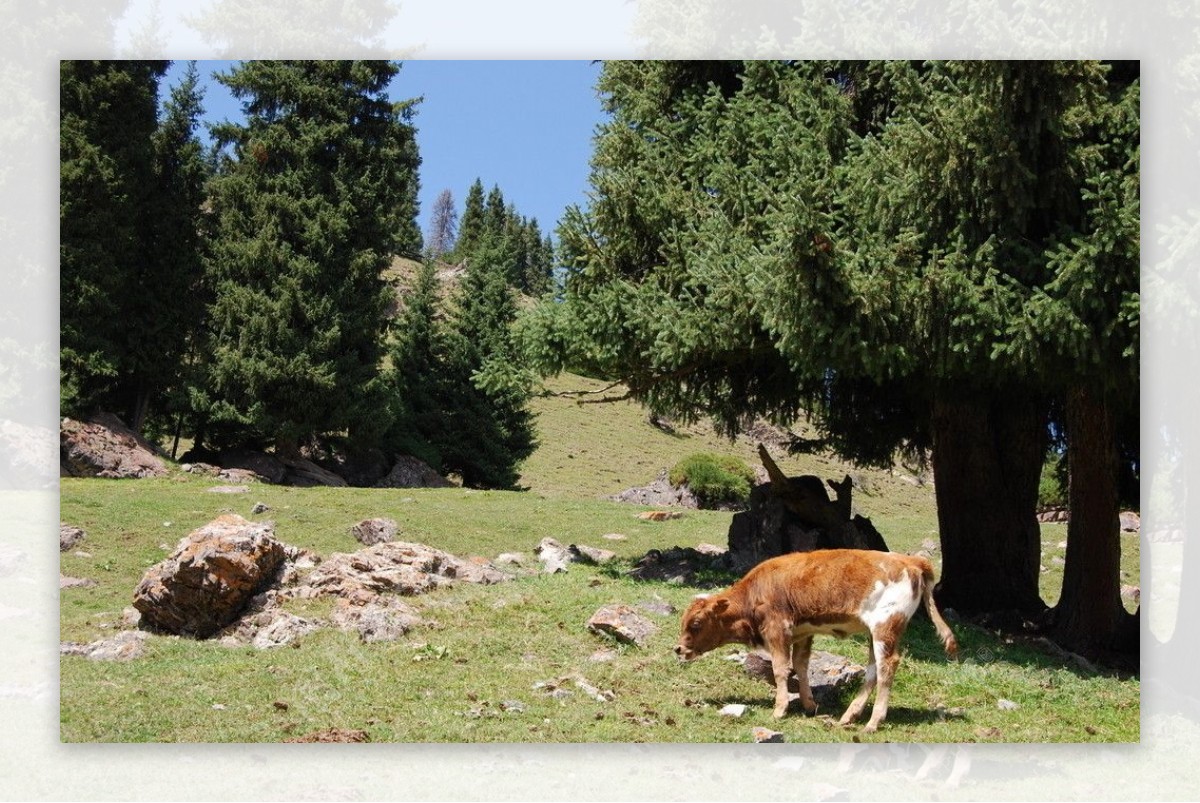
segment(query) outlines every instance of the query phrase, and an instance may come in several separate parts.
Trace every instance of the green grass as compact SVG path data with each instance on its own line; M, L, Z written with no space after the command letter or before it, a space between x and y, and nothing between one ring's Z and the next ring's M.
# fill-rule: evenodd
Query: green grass
M323 629L289 646L264 651L164 636L149 636L146 656L124 664L61 658L61 739L70 742L276 742L326 728L362 729L376 742L747 742L757 724L783 732L788 741L1036 742L1137 741L1139 737L1139 680L1083 673L1044 653L961 622L953 624L965 661L947 662L928 622L919 617L910 628L887 722L876 735L833 726L853 690L820 716L771 719L772 690L725 659L735 648L724 648L689 664L679 664L670 650L678 635L678 615L645 614L660 627L644 648L622 645L587 631L585 621L602 604L664 601L683 609L698 588L630 579L625 572L650 549L725 543L731 513L698 510L666 522L640 522L637 508L600 498L645 481L689 453L714 450L754 461L754 441L721 441L700 425L671 436L651 426L633 404L579 405L558 396L538 399L542 447L524 466L525 492L292 488L254 484L246 494L210 494L214 480L180 474L158 480L124 481L62 479L61 519L85 528L88 537L60 560L62 574L93 579L98 585L61 591L61 640L86 642L113 635L144 571L167 555L181 536L224 511L274 520L279 539L327 555L358 548L348 529L362 518L387 515L400 523L400 537L466 556L518 551L529 556L543 536L613 549L619 558L611 567L572 566L567 574L526 576L492 587L461 585L408 600L428 623L395 642L365 644L352 634ZM894 550L912 551L937 534L932 491L886 472L863 472L829 459L780 459L787 473L862 474L855 507L872 518ZM1044 526L1045 598L1056 598L1065 526ZM867 643L820 638L816 646L863 662ZM330 603L318 600L289 603L297 615L321 617ZM1137 538L1124 538L1126 568L1137 578ZM733 721L716 713L732 701L749 706L743 717ZM605 703L588 697L576 679L612 695ZM560 682L567 697L550 696L544 684ZM597 385L570 377L558 389ZM997 708L1002 697L1020 705L1014 712ZM249 511L257 501L272 508L259 517ZM616 542L601 537L614 531L628 537Z

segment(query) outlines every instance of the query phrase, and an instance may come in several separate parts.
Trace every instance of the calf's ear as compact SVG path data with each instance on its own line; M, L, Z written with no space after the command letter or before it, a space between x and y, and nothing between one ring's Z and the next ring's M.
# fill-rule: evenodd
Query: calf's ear
M716 600L712 606L712 612L718 614L722 613L728 608L729 602L726 598L721 598Z

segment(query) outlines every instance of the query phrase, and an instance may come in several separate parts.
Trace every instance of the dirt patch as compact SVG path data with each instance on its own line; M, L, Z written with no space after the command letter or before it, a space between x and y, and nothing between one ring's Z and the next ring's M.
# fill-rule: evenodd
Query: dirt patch
M361 743L370 741L368 734L364 731L355 729L330 728L322 730L314 731L304 735L284 740L287 743Z

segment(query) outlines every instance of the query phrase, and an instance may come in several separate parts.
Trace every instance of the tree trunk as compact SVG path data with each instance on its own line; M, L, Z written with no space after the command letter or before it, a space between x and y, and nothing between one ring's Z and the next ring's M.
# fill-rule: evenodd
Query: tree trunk
M1009 397L974 396L935 399L931 423L938 519L943 556L942 575L936 589L938 603L964 614L1001 613L1029 617L1043 614L1046 607L1039 595L1040 533L1036 517L1037 489L1046 446L1046 425L1043 412L1038 405Z
M1080 386L1069 393L1066 406L1068 446L1068 486L1070 514L1062 593L1053 613L1053 637L1063 646L1081 653L1136 653L1138 649L1137 631L1120 598L1120 535L1116 430L1112 411L1102 395Z
M128 425L132 430L140 436L142 432L149 409L150 399L151 394L144 381L139 381L133 398Z

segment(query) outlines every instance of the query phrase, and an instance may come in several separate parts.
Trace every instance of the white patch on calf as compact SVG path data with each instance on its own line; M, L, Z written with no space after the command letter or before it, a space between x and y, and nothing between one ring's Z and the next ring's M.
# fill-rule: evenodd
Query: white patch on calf
M904 616L906 621L912 617L919 605L921 599L914 592L914 586L906 571L899 579L892 582L876 581L873 589L863 602L860 614L861 619L871 630L899 614Z

